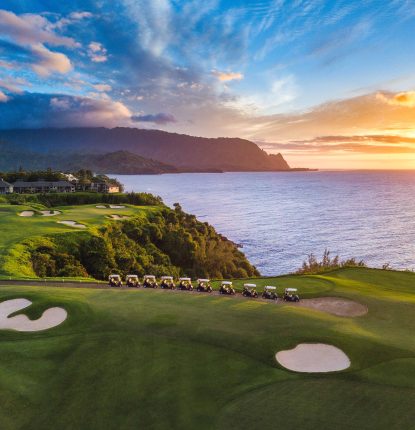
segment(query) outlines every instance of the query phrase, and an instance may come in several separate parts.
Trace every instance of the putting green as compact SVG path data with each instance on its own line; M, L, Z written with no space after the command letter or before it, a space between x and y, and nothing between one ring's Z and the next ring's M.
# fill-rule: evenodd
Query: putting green
M0 429L36 430L45 428L74 429L277 429L347 429L384 430L414 428L415 376L415 274L366 269L344 269L321 276L288 276L273 279L277 286L296 286L303 297L334 296L354 300L368 307L368 314L354 318L338 317L313 309L204 294L155 290L112 290L35 287L0 287L0 300L24 297L34 303L22 312L37 319L47 308L59 306L67 310L68 318L59 326L43 332L23 333L0 330ZM351 359L351 367L343 371L327 374L302 374L283 369L275 360L276 351L293 349L298 344L319 342L339 347ZM269 283L265 278L252 282Z
M0 204L0 224L1 228L0 241L0 275L11 276L16 277L21 276L21 268L19 264L19 257L22 252L25 252L24 247L20 246L20 243L31 238L59 233L73 233L79 230L77 234L96 228L110 221L109 217L114 213L114 209L110 208L102 209L98 208L94 205L67 206L53 208L54 211L59 211L59 213L53 216L45 216L42 213L46 208L38 208L39 205L30 206L18 205ZM121 209L116 209L119 216L135 216L140 215L144 216L149 212L158 210L158 208L149 206L138 206L126 205ZM86 226L86 228L78 229L68 224L61 223L69 220ZM33 211L35 215L28 217L23 217L18 215L26 211Z

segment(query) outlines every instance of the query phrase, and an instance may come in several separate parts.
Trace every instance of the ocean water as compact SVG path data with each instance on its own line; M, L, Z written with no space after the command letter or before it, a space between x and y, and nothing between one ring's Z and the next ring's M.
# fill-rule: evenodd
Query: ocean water
M355 257L374 267L381 267L385 262L398 269L415 269L415 172L384 171L370 172L322 172L265 173L185 174L118 176L127 191L148 192L161 196L168 206L178 201L186 212L195 214L200 220L209 222L221 233L236 243L243 245L242 251L264 276L296 271L310 252L320 256L326 248L343 258Z

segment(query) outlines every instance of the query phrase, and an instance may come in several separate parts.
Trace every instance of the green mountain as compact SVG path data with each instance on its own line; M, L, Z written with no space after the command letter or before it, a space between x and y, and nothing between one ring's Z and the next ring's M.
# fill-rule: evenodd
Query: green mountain
M0 130L0 150L4 156L0 168L5 170L4 163L14 167L19 163L27 169L50 167L56 168L72 158L77 162L79 156L83 159L86 154L88 161L107 167L106 164L112 162L105 159L95 160L94 155L119 154L110 158L120 161L130 173L139 173L132 168L130 161L124 159L125 152L162 163L175 167L180 171L289 171L290 167L281 154L269 154L259 148L255 143L248 140L236 138L205 138L154 130L118 127L113 129L101 128L28 129ZM135 159L138 163L150 168L165 170L165 166L148 166L149 161ZM50 164L44 166L45 162Z

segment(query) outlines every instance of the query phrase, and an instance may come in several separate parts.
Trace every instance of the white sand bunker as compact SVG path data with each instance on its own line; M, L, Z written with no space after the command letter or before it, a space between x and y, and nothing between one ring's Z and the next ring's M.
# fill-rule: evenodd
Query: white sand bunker
M354 301L348 299L335 297L321 297L323 298L307 299L301 300L297 305L303 307L311 308L317 310L329 313L337 316L348 317L355 317L365 315L368 311L366 306Z
M281 351L276 354L276 358L279 364L292 371L310 373L322 373L338 371L346 369L350 367L350 360L344 352L338 348L331 345L318 343L303 343L290 350Z
M121 215L121 216L116 214L112 214L111 216L110 214L110 218L114 219L115 220L119 220L128 219L129 217L130 216Z
M96 208L102 209L106 209L108 207L104 205L97 205Z
M125 206L119 205L109 205L110 208L115 209L121 209L125 208Z
M26 308L32 304L32 302L26 299L14 299L12 300L8 300L0 303L0 329L8 329L25 332L39 331L49 329L59 325L66 320L67 316L66 310L60 307L54 307L46 310L38 320L31 320L25 315L18 315L8 318L8 315Z
M45 211L41 211L39 212L43 215L41 216L55 216L61 214L61 212L56 210L46 210Z
M23 211L17 215L20 215L18 216L25 217L30 217L34 215L34 211Z
M86 226L75 221L66 220L64 221L57 221L58 223L66 225L77 228L86 228Z

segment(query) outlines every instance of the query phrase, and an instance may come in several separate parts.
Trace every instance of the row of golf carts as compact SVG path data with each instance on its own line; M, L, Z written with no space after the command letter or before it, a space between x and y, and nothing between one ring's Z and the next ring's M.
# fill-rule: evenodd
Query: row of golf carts
M127 287L134 287L171 289L190 291L194 290L191 279L186 277L179 278L177 285L174 281L174 278L170 276L161 276L159 283L154 275L145 275L141 283L137 275L127 275L125 279L125 283ZM256 284L246 283L243 287L242 295L245 297L258 298L259 296ZM263 291L260 296L265 299L276 300L279 298L275 286L265 286ZM295 288L285 288L282 299L291 302L299 302L300 299ZM219 289L219 293L225 295L235 295L236 292L231 281L222 281ZM206 292L211 293L213 290L209 279L198 279L196 290L200 292ZM109 286L116 287L122 287L123 285L120 275L114 274L109 275Z

